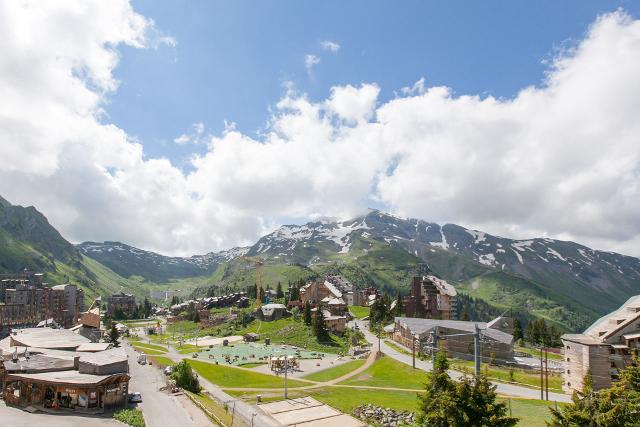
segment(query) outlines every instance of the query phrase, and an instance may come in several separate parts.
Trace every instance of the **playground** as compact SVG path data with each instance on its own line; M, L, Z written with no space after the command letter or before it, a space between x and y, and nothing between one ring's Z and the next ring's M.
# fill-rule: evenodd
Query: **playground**
M282 358L287 355L290 360L321 359L329 357L333 358L337 355L320 352L314 352L301 349L294 346L286 345L269 345L262 343L231 343L227 346L221 345L215 345L210 348L201 350L193 355L198 359L221 364L237 366L247 364L268 364L272 358Z

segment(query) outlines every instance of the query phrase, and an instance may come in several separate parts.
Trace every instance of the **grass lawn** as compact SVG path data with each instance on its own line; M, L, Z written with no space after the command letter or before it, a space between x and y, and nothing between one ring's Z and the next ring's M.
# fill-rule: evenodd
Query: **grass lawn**
M222 425L231 426L233 420L229 408L225 408L224 406L219 404L209 396L207 394L201 393L195 394L188 391L184 391L188 394L188 396L201 405L206 409L205 414L214 420L216 424L222 423Z
M527 347L515 346L514 350L520 352L525 353L533 357L539 358L540 356L540 351L537 349L529 348ZM557 354L549 352L547 357L551 360L556 360L561 361L564 359L562 355Z
M204 348L205 347L200 347L190 344L184 344L181 346L176 348L180 354L188 354L196 352L199 350Z
M422 389L426 380L426 373L420 370L415 369L390 357L382 357L375 361L373 365L363 372L341 383L347 385L358 385L384 387L415 389Z
M167 352L167 348L157 345L145 343L140 341L132 342L132 346L139 348L146 349L163 352Z
M506 382L512 382L531 387L539 388L540 384L540 377L539 372L532 372L519 369L511 369L513 373L513 380L511 377L509 368L492 366L483 363L481 369L491 380L496 380ZM451 369L465 372L472 373L474 368L474 362L455 359L450 359ZM553 374L549 372L549 389L558 392L562 392L562 378L560 374Z
M148 355L161 355L166 354L166 350L162 351L160 351L148 348L142 347L137 346L139 345L132 345L133 348L142 353L144 353Z
M546 425L545 421L549 421L551 418L551 414L548 408L554 406L554 402L546 402L538 400L520 399L511 398L511 404L512 416L520 418L519 427L545 427ZM500 400L505 401L508 399L502 397Z
M271 375L254 372L242 369L193 360L188 360L188 362L199 374L209 381L222 387L243 388L284 388L284 378ZM311 384L304 382L288 379L288 387L299 387Z
M113 413L113 418L117 420L133 427L145 427L145 422L143 416L142 411L138 409L122 409Z
M240 367L247 368L252 368L265 365L267 363L243 363L245 364L241 364L237 365Z
M337 354L347 354L348 346L344 339L334 335L330 335L332 341L319 343L313 335L310 326L306 326L303 321L296 321L290 318L269 322L264 322L257 320L250 323L246 328L237 330L233 333L236 335L242 335L252 332L259 334L261 342L268 337L275 344L287 344L314 351Z
M368 403L397 410L416 411L418 407L417 392L401 391L354 389L336 386L330 386L311 390L293 391L289 393L290 398L296 398L306 396L311 396L322 402L346 413L352 413L354 408L364 403ZM511 398L511 405L512 416L520 418L519 427L545 427L545 421L550 420L551 416L548 407L553 406L554 402L545 402L537 400L519 399ZM256 393L227 391L228 394L238 397L249 402L255 402ZM282 395L263 396L263 402L282 400ZM500 397L499 401L507 402L507 398Z
M356 306L350 306L349 309L353 316L359 319L361 319L365 317L368 317L370 313L370 307Z
M172 366L176 364L176 362L169 358L161 356L152 356L151 358L155 363L155 365L158 365L164 368L164 367L168 366Z
M340 365L322 370L305 376L302 378L314 381L323 382L329 381L340 377L358 368L364 364L366 360L353 360L344 363Z

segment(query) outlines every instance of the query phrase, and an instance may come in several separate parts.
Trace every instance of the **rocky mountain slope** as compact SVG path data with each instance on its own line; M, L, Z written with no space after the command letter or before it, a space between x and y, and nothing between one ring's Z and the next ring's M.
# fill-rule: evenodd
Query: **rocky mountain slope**
M171 279L211 275L219 265L241 256L247 252L248 248L236 248L216 253L210 253L203 255L195 255L187 258L179 257L170 257L136 248L119 242L85 242L76 246L82 253L96 260L121 275L127 277L137 275L152 281L163 282Z
M139 281L133 281L120 276L98 262L85 256L72 244L62 237L58 231L50 225L46 217L33 207L14 206L0 196L0 273L14 273L26 269L43 272L47 281L54 284L68 281L80 285L85 291L87 304L98 295L106 295L123 289L141 296L148 293Z
M425 262L430 269L443 278L455 282L460 290L502 306L514 306L519 309L538 311L548 317L564 318L569 324L580 326L588 323L591 319L616 307L630 296L640 292L640 259L614 253L594 250L576 243L549 239L512 240L451 224L441 225L416 219L401 218L378 211L371 211L366 215L343 222L315 222L302 225L287 225L262 238L248 251L248 255L312 265L332 261L356 261L380 243L390 248L401 249Z
M566 329L579 330L601 314L611 311L630 296L640 293L640 259L594 249L572 242L547 239L512 240L451 224L441 225L416 219L401 218L375 210L348 221L323 220L302 225L286 225L259 239L253 246L189 257L169 257L116 242L87 242L74 246L64 239L35 208L14 206L0 197L0 272L12 272L27 268L44 271L50 281L62 281L66 277L84 287L90 296L124 289L141 296L156 286L189 289L213 286L240 288L255 283L255 260L263 259L262 278L264 286L303 280L328 272L344 274L357 286L375 286L389 293L407 293L410 276L432 272L453 283L461 293L483 300L497 309L513 309L549 319Z

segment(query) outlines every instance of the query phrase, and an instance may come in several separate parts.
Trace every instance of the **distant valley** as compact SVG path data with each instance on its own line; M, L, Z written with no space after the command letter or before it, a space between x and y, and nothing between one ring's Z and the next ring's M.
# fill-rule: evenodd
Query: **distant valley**
M273 286L302 280L328 272L341 273L359 287L372 285L392 294L406 292L411 276L431 272L451 282L461 294L487 304L497 310L511 309L550 320L566 330L577 330L624 302L630 296L640 293L640 259L608 252L598 251L576 243L549 239L512 240L451 224L441 225L416 219L402 218L373 210L365 215L346 221L321 221L300 225L285 225L259 239L253 246L187 257L170 257L143 250L118 242L85 242L74 246L64 239L34 207L13 206L3 199L0 203L0 272L11 272L25 267L44 270L51 280L61 280L66 276L83 286L91 297L123 289L140 296L152 289L180 289L184 292L203 292L207 287L240 288L255 283L255 259L263 260L263 284Z

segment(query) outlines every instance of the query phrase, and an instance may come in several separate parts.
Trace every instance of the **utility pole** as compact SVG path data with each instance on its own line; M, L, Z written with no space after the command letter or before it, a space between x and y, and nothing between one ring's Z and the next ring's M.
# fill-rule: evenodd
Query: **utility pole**
M285 369L284 381L285 389L284 398L287 399L288 399L288 355L285 354L284 359L285 357L285 365L284 363Z
M438 340L437 327L434 327L430 332L431 340L430 338L431 344L431 354L432 362L435 361L435 356L436 352L438 349Z
M415 349L416 339L417 339L415 335L414 334L412 341L413 344L412 349L412 364L414 370L416 368L415 361Z
M543 365L543 348L541 345L540 350L540 386L541 400L544 400L544 386Z
M549 376L548 367L548 350L549 349L545 348L545 381L546 399L548 402L549 398L549 379L548 374Z
M474 343L474 367L475 375L477 378L480 374L481 361L480 348L480 332L479 328L477 324L475 324Z

